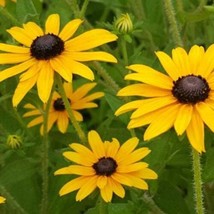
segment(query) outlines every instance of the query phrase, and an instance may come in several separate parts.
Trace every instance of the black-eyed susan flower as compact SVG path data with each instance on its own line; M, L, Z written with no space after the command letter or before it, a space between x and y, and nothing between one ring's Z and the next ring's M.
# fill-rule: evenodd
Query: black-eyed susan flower
M23 28L19 27L13 27L7 31L14 39L23 46L19 46L0 43L0 50L9 53L0 53L0 64L17 64L0 72L0 81L24 72L20 77L19 83L15 91L13 98L13 105L16 106L33 86L37 83L38 94L41 100L45 103L49 98L54 79L54 72L56 72L68 82L72 82L72 74L77 74L90 80L94 80L94 75L91 69L82 63L83 62L94 60L99 60L109 62L118 62L111 54L101 51L93 51L87 52L87 50L94 48L106 43L117 40L117 36L104 29L98 29L90 30L78 36L73 37L75 33L83 21L79 19L75 19L67 23L64 28L60 31L60 18L58 14L52 14L47 19L44 32L35 22L30 22L23 24Z
M0 196L0 204L5 203L6 199L4 197Z
M145 147L136 149L139 140L135 137L128 140L123 144L121 146L117 139L113 138L112 142L106 141L103 142L98 133L92 130L88 134L88 141L90 145L90 149L80 144L76 143L71 144L70 148L75 151L68 151L63 153L64 157L75 163L67 167L62 168L56 171L54 175L61 175L63 174L68 175L73 174L78 176L64 185L59 192L60 196L64 195L77 190L76 200L80 201L89 195L97 188L100 190L100 193L105 202L110 202L112 199L113 193L122 198L125 196L125 191L123 185L138 188L143 190L147 190L148 186L144 179L156 179L157 175L154 171L148 168L148 164L140 161L143 158L149 154L150 150Z
M162 65L168 75L159 72L147 66L137 64L129 66L127 68L136 72L125 76L125 80L133 80L142 82L125 87L119 91L118 96L141 96L147 99L141 99L130 102L120 107L115 114L119 115L132 110L136 110L132 113L130 123L128 124L128 128L135 128L150 124L144 134L144 139L148 140L165 132L173 126L178 135L182 135L186 131L187 136L193 148L194 148L199 152L205 151L204 140L204 123L214 132L214 72L212 72L214 68L214 45L211 45L205 52L203 47L195 45L190 50L188 54L184 49L179 47L172 50L172 58L163 52L159 51L156 54Z
M63 85L67 98L70 103L70 106L73 112L74 116L77 121L82 121L83 117L79 110L90 108L94 108L97 107L97 104L93 102L94 100L104 96L104 92L95 92L88 95L89 91L91 91L96 85L96 83L88 83L84 84L78 88L74 91L71 83L66 83L66 81ZM57 123L58 128L60 132L65 133L68 127L69 121L69 116L66 110L63 102L61 97L57 91L54 91L53 96L51 101L51 105L48 118L48 131L51 129L54 123ZM31 104L27 104L23 107L30 110L22 116L27 117L35 116L37 117L30 122L29 121L28 127L31 127L40 124L42 124L44 119L43 117L43 113L45 108L45 103L43 109L39 109L34 106ZM41 130L40 128L41 135L43 132L43 125L41 125Z

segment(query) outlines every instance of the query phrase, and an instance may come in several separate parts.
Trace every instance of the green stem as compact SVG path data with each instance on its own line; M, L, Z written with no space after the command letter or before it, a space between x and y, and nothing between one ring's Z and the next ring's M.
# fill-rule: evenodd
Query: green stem
M6 187L0 186L0 190L2 194L2 196L6 198L6 202L4 203L8 203L14 210L16 210L17 213L23 214L27 214L27 213L21 206L14 198L5 188Z
M193 165L194 179L194 186L195 198L196 206L195 204L196 213L199 214L204 214L203 197L202 186L201 173L200 156L198 152L194 149L192 148Z
M128 59L127 48L126 39L125 41L124 36L122 36L121 39L121 45L122 53L124 61L125 66L129 65L128 64Z
M107 203L103 200L101 196L100 197L99 210L99 214L108 214L108 208Z
M84 0L84 2L81 9L80 14L80 18L83 18L85 16L85 12L86 12L89 1L90 0Z
M86 144L87 140L86 136L80 125L74 116L74 115L69 102L68 100L63 86L61 77L57 74L56 77L56 84L57 82L59 92L62 98L63 102L65 106L65 108L69 116L70 120L74 127L80 139L83 144Z
M48 213L48 162L49 164L48 157L49 148L48 129L48 122L49 112L52 96L52 92L51 94L48 101L46 105L44 116L43 129L43 147L42 166L42 181L43 179L42 188L42 195L41 210L41 214L45 214Z
M164 5L165 9L165 11L168 21L170 25L170 33L172 34L172 38L174 43L176 46L180 46L183 47L183 43L181 39L180 34L178 27L177 20L176 21L175 11L171 0L163 0Z
M93 61L93 64L96 69L98 73L104 80L107 84L109 88L110 89L116 94L119 90L120 89L118 85L116 83L107 72L100 64L101 63L99 63L95 61L94 63Z
M66 0L67 3L71 8L73 12L75 17L78 18L80 18L80 13L79 6L77 2L77 0Z

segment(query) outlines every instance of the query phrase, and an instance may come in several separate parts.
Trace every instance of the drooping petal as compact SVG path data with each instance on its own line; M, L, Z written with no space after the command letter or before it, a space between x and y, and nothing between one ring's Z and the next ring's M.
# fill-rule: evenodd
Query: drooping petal
M100 189L104 188L107 184L108 179L107 176L98 176L97 181L97 185Z
M108 186L107 184L104 188L100 189L100 192L102 197L105 202L110 202L112 200L113 192L112 186L108 184Z
M143 100L142 102L142 106L137 109L137 110L132 113L131 118L136 118L145 114L156 110L169 105L178 102L176 101L178 100L171 95L170 96L160 97L148 99Z
M212 131L213 133L214 131L214 110L209 107L210 106L203 102L199 102L201 103L197 103L195 106L201 118L204 122Z
M86 32L66 42L66 44L68 51L83 51L91 49L97 47L106 43L111 42L117 40L117 36L106 30L102 29L94 29Z
M50 62L42 62L42 67L39 73L37 84L38 94L41 100L45 103L47 102L51 92L53 84L54 78L54 72L51 67L49 63Z
M35 64L35 60L33 59L31 59L27 61L22 63L6 69L0 72L0 81L2 81L8 78L16 75L26 70L30 67L34 65L32 64Z
M65 41L72 37L73 35L77 30L82 23L84 21L80 19L75 19L71 21L66 24L60 33L59 36L63 41Z
M170 77L175 81L181 76L183 75L179 72L178 68L173 61L170 56L169 56L165 53L161 51L158 51L157 50L156 55L158 58L163 67Z
M27 127L29 128L39 124L43 123L44 119L42 115L38 117L37 117L28 123Z
M193 106L191 105L185 104L187 105L183 104L180 108L177 115L174 125L175 130L178 135L182 135L188 126L190 122L192 116Z
M134 64L136 65L131 65L126 67L131 70L138 72L136 73L132 73L125 76L125 79L128 80L133 80L138 81L152 85L160 88L165 89L171 90L173 86L173 82L171 78L153 69L148 66L139 64Z
M59 193L60 195L61 196L69 193L74 191L78 189L84 184L88 181L88 177L81 176L81 177L76 178L72 180L67 183L61 188ZM57 171L53 174L58 175L57 172Z
M28 92L36 83L37 81L38 75L35 75L34 78L31 78L24 81L20 81L14 93L12 101L13 105L14 106L16 107L20 102L23 98Z
M94 191L96 187L97 177L98 176L94 176L89 178L88 178L86 183L81 186L76 196L76 200L79 201L83 200L86 197Z
M126 197L125 196L125 191L122 185L121 184L110 177L108 178L109 186L111 186L112 189L115 194L122 198Z
M68 116L63 112L59 112L58 120L57 121L57 125L60 132L65 133L67 129L69 122Z
M146 130L144 134L144 140L149 140L165 132L170 129L173 125L177 116L180 106L180 104L172 104L162 109L164 109L163 113L153 120L149 126Z
M194 149L195 149L200 153L205 151L204 142L204 125L203 121L200 116L198 112L194 108L192 118L188 127L187 128L186 132L190 143Z
M58 14L53 14L49 16L46 21L45 26L45 34L52 33L55 35L58 35L59 34L60 22L60 18Z

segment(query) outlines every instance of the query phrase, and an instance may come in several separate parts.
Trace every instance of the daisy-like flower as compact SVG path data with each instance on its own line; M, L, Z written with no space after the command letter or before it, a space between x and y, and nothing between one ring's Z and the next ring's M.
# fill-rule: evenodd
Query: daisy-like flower
M64 152L63 155L69 160L77 164L76 165L72 165L60 169L55 172L55 175L67 174L73 174L78 176L64 185L59 192L60 196L64 195L77 190L76 200L80 201L89 195L98 187L102 197L106 202L110 202L112 199L113 193L122 198L125 196L125 191L122 185L125 185L131 187L135 187L143 190L147 190L148 186L144 179L156 179L157 175L154 171L148 168L148 164L144 162L138 162L143 158L149 154L150 150L147 147L136 149L139 140L135 137L128 140L121 146L117 139L113 138L112 142L106 141L103 142L98 133L92 130L88 134L88 139L91 149L88 148L80 144L76 143L71 144L70 147L73 151Z
M17 27L13 27L7 31L18 42L23 46L18 46L0 43L0 50L9 53L0 53L0 64L17 64L12 67L6 69L0 72L0 81L24 72L20 77L19 83L15 91L13 98L13 105L16 106L33 86L37 83L38 94L41 100L45 103L49 98L54 79L54 71L61 75L63 79L71 83L72 79L72 74L77 74L90 80L94 80L94 75L91 69L82 63L83 62L94 60L99 60L109 62L118 62L111 54L101 51L93 51L87 52L87 50L94 48L106 43L117 40L117 36L104 29L98 29L90 30L78 36L71 38L77 30L83 21L79 19L75 19L67 23L60 33L60 18L58 14L51 14L46 21L44 32L35 22L30 22L23 24L23 28Z
M6 199L4 197L0 196L0 204L5 203Z
M172 50L172 58L163 52L159 51L155 53L168 75L159 72L147 66L138 64L128 66L128 69L135 71L137 73L132 73L125 76L125 80L133 80L142 82L125 87L119 91L118 96L141 96L147 99L141 99L130 102L120 107L115 114L119 115L132 110L136 110L131 114L131 120L128 125L129 129L143 126L150 123L144 134L144 140L148 140L161 134L173 127L178 135L182 135L186 131L187 136L193 148L199 152L205 151L204 140L204 123L214 132L214 72L212 72L214 67L214 45L211 45L205 52L203 47L195 45L190 50L188 54L184 49L179 47Z
M66 83L66 81L63 85L68 100L69 100L71 108L75 117L77 121L82 121L83 117L79 110L90 108L94 108L98 105L92 101L101 97L104 96L104 92L96 92L89 95L87 95L96 85L96 83L87 83L81 86L74 91L73 92L72 84L70 83ZM65 133L68 127L69 121L69 117L61 97L58 92L54 91L53 96L51 101L51 105L48 118L48 131L51 129L54 123L57 123L58 128L60 132ZM28 127L31 127L40 124L43 124L43 119L44 121L43 115L45 107L45 103L43 109L39 109L34 106L31 104L27 104L23 107L30 110L23 115L25 117L37 116L36 118L31 121L28 125ZM43 125L42 125L40 131L41 135L43 132Z

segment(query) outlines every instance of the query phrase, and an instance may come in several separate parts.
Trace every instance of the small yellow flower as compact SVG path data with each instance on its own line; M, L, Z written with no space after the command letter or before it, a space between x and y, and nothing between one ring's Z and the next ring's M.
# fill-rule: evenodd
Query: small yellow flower
M132 31L133 30L133 26L132 21L128 13L124 14L120 14L122 15L117 19L115 23L115 27L117 28L119 32L123 33L127 33Z
M89 91L93 89L96 85L96 83L88 83L81 86L74 91L73 92L72 84L70 83L64 83L64 85L63 85L67 98L70 102L70 106L77 121L82 121L83 119L82 114L78 111L80 110L89 108L93 108L97 107L97 103L91 102L105 95L103 92L96 92L89 95L87 95ZM54 123L57 123L58 128L60 132L65 133L68 127L69 121L69 117L61 97L58 92L55 91L52 98L51 105L48 118L48 131L51 129ZM22 116L25 116L23 117L37 116L36 118L31 121L28 125L28 127L31 127L43 123L44 118L43 117L43 112L45 111L42 111L31 104L27 104L23 107L30 110ZM43 132L43 125L42 125L40 131L42 135ZM45 106L44 104L44 108L45 110Z
M68 151L63 153L63 156L72 162L76 163L76 165L72 165L60 169L55 172L55 175L60 175L64 174L66 175L73 174L78 176L64 185L59 192L60 196L67 194L76 190L78 190L76 197L76 201L81 201L93 192L98 187L101 195L105 202L110 202L112 199L113 193L122 198L125 196L125 190L123 186L124 185L137 188L144 190L148 190L148 186L144 179L156 179L157 175L154 171L148 168L148 164L140 161L143 158L149 154L150 150L147 148L140 148L135 150L138 144L139 140L135 137L128 140L121 146L117 139L113 138L112 142L106 141L103 142L98 133L92 130L88 134L88 139L91 149L88 148L80 144L76 143L71 144L70 148L75 151Z
M214 45L211 45L205 53L204 48L196 45L194 45L188 53L182 48L178 47L172 51L172 58L162 51L155 52L158 58L168 75L159 72L147 66L138 64L137 64L126 67L135 72L125 76L125 80L132 80L141 82L125 87L119 91L118 96L138 96L143 98L128 103L120 107L115 114L119 115L129 111L136 110L132 113L130 123L128 124L128 128L135 128L150 124L144 134L144 140L148 140L165 132L174 126L174 128L178 135L182 135L186 131L187 136L192 147L199 152L205 151L204 140L204 123L214 132L214 72L212 72L214 68Z
M7 145L11 147L12 149L16 149L20 147L22 143L22 140L20 136L16 135L8 135L7 140Z
M19 83L15 91L13 98L13 106L17 106L29 90L37 83L38 94L41 100L46 103L49 97L53 85L55 72L57 72L62 78L68 82L72 82L72 75L77 74L90 80L94 80L94 75L91 69L82 63L88 61L97 60L116 63L117 59L110 54L102 51L94 51L86 52L89 50L109 42L115 41L117 36L104 29L98 29L90 30L78 36L74 37L75 33L83 21L80 19L75 19L67 23L60 33L60 18L58 14L52 14L47 18L44 32L35 22L30 22L23 24L23 28L19 27L13 27L7 31L17 42L21 43L21 46L12 45L0 43L0 50L9 53L0 53L0 64L17 64L0 72L0 82L10 77L23 73L20 77Z
M4 197L0 196L0 204L5 203L6 199Z

